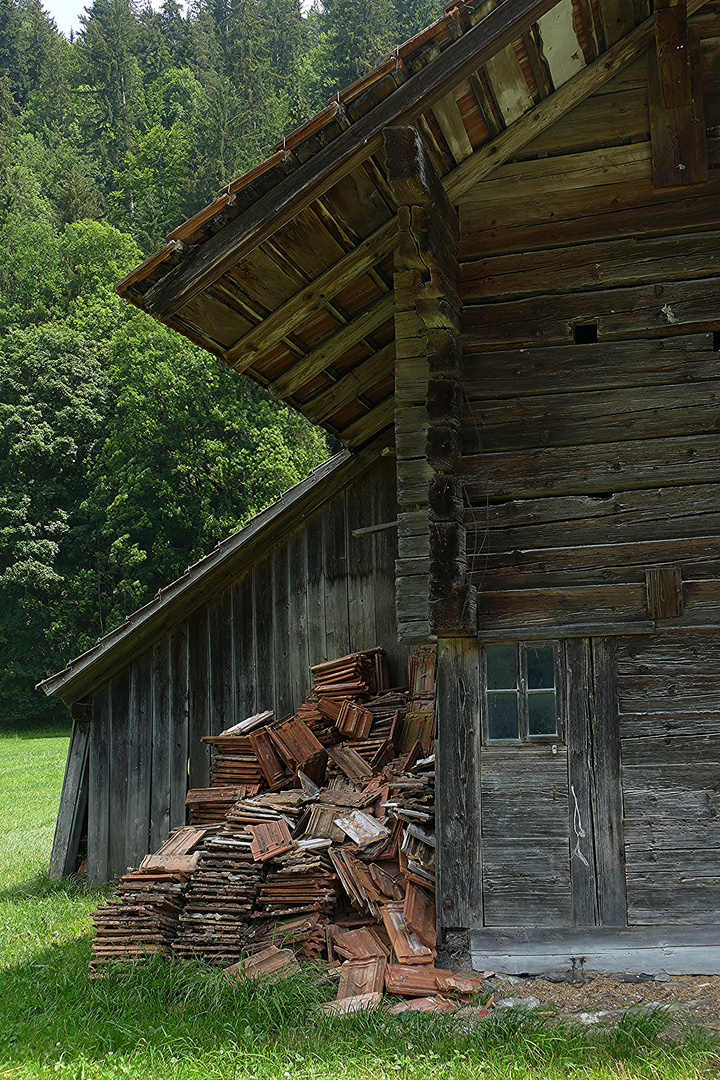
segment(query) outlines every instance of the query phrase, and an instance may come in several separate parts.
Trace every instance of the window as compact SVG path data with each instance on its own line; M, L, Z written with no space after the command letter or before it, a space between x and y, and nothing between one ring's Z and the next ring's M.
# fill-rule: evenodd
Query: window
M547 738L557 739L559 734L559 645L552 642L512 643L487 644L483 651L483 663L485 710L484 736L486 742L524 742Z

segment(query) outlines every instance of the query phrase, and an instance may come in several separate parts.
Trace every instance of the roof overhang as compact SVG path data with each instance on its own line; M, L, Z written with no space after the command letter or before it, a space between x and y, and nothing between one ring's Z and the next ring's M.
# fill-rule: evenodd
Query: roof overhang
M631 5L602 0L595 4L566 0L508 0L467 3L460 1L432 26L404 44L371 74L339 93L326 109L284 140L269 159L225 189L213 203L172 233L166 246L117 285L118 293L242 371L351 447L361 446L392 424L395 356L393 279L397 208L385 174L383 130L396 125L415 124L453 203L628 64L653 41L653 18L634 26ZM705 0L688 0L688 13L697 10Z

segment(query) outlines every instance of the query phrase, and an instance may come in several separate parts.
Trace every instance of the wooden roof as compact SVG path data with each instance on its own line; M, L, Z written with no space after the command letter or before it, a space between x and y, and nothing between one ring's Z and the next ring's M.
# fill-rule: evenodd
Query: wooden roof
M166 245L116 286L118 293L218 356L354 448L392 424L395 358L392 281L397 207L386 179L382 132L388 125L416 124L453 202L633 60L654 38L647 0L488 0L450 5L441 19L397 49L378 68L337 95L324 110L279 143L271 157L223 190L215 201L173 232ZM688 0L690 14L702 6L703 0Z

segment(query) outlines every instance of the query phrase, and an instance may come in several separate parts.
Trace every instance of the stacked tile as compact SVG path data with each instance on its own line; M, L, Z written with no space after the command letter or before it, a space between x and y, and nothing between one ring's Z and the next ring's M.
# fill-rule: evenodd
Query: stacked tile
M104 904L93 914L94 932L90 970L91 975L97 975L101 967L109 961L136 959L152 954L170 954L172 944L177 933L190 875L183 872L165 872L161 870L137 870L120 877L117 889L117 897Z
M186 905L180 918L180 931L173 947L175 952L186 959L199 958L210 964L222 964L239 959L247 923L253 909L257 890L264 876L263 864L255 861L251 851L251 837L243 833L224 833L208 838L186 894Z
M218 787L230 785L256 785L259 790L266 786L265 777L253 747L250 737L229 734L231 735L206 736L200 741L212 747L210 778L211 787Z
M376 665L374 658L375 654L382 654L382 649L373 649L365 652L352 654L310 667L312 678L312 694L320 697L324 696L339 699L348 698L355 698L374 692L377 680Z
M340 891L339 881L332 864L323 850L296 848L270 859L267 879L258 888L255 917L260 918L294 917L313 912L324 914L331 912L337 904Z
M190 823L196 825L223 824L227 813L237 800L257 794L260 785L253 785L227 785L219 787L192 789L187 793L186 804L190 811Z

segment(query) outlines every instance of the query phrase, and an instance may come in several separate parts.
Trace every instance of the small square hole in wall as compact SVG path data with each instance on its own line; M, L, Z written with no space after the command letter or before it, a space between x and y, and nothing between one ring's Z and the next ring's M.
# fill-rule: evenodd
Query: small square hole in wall
M574 342L577 344L583 344L596 343L598 339L597 322L581 324L575 324L573 328L574 334Z
M720 351L720 331L713 331L713 351Z

